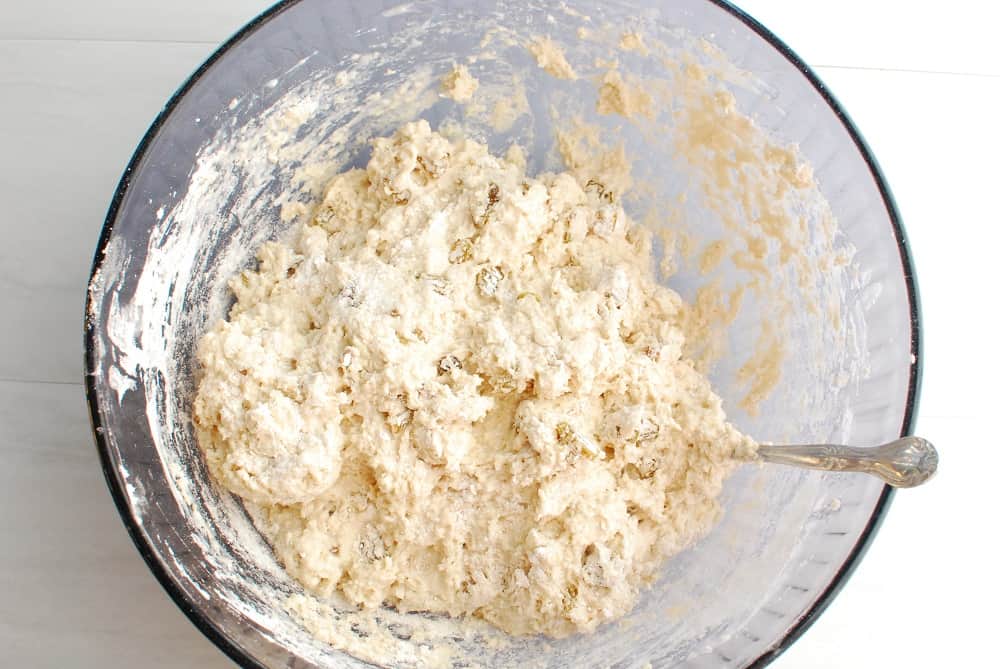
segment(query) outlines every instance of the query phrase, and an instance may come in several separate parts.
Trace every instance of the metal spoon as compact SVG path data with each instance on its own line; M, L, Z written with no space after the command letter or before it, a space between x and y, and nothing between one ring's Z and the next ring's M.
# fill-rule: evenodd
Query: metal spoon
M939 459L937 451L931 443L919 437L907 436L880 446L863 448L838 445L759 445L757 455L759 459L770 463L790 465L829 471L861 472L875 475L891 486L903 488L920 485L932 477L936 471Z

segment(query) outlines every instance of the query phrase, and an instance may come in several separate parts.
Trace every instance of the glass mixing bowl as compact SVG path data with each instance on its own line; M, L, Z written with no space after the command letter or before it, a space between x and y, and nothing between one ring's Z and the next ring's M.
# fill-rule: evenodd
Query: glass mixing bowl
M320 641L284 605L301 588L283 572L238 501L214 485L205 471L189 419L196 372L192 352L198 337L230 304L225 280L252 262L255 247L291 227L298 202L306 202L332 171L365 163L367 140L419 116L439 127L462 127L500 152L515 141L525 148L530 173L559 167L555 131L577 117L626 149L639 187L624 205L638 222L664 218L692 244L719 238L735 249L748 240L724 213L740 206L751 228L762 204L746 205L703 172L707 163L682 150L685 96L676 94L683 76L732 95L738 113L753 119L756 138L791 147L813 167L818 186L811 201L796 204L803 258L818 265L778 271L748 295L724 336L724 354L710 374L734 424L761 440L877 444L910 432L918 392L920 361L917 293L904 233L887 186L859 133L818 78L778 39L735 7L713 0L548 3L420 0L370 3L299 0L280 3L243 29L212 56L171 99L138 147L116 191L96 253L86 313L87 394L105 474L125 524L152 571L191 620L232 658L245 666L371 666ZM435 616L454 665L607 667L764 666L797 638L824 609L855 567L886 511L892 492L871 477L745 465L726 483L723 518L707 537L666 564L661 577L622 623L603 626L594 634L557 641L528 637L492 645ZM595 112L596 82L612 66L628 77L666 83L644 121ZM741 367L756 351L763 332L784 351L780 380L756 412L744 409L749 380ZM728 260L702 272L694 255L681 253L670 284L690 300L707 281L730 287L747 278L745 269ZM537 67L523 45L540 34L564 46L579 79L556 79ZM480 79L480 99L463 106L437 94L436 82L459 61ZM419 666L420 644L395 633L402 649L395 666ZM644 35L644 46L621 50L617 38L625 30ZM351 625L338 609L331 609L331 625ZM783 314L782 330L767 330ZM823 264L824 248L838 258Z

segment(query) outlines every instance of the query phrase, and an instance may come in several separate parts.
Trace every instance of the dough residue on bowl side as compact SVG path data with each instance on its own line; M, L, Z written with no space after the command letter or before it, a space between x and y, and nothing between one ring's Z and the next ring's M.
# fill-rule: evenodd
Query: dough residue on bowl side
M562 48L550 38L545 36L537 36L528 45L528 50L541 68L556 78L572 80L577 78L577 74L568 61Z
M454 66L451 71L442 78L441 85L441 90L444 95L451 98L457 102L465 102L471 99L479 86L479 82L469 71L467 66L458 64Z

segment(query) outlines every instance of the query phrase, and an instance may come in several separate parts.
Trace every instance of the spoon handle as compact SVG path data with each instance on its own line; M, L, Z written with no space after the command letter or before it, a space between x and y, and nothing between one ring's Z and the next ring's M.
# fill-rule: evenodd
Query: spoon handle
M938 464L938 453L930 442L919 437L909 436L879 446L862 448L837 445L760 445L757 454L760 459L767 462L830 471L862 472L874 475L893 487L912 487L925 482L934 475Z

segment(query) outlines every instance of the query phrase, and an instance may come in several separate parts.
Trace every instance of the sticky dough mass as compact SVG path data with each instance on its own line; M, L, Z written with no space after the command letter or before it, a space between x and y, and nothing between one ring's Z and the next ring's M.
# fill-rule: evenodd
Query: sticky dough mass
M615 195L597 180L582 183L569 173L527 177L521 164L498 158L473 140L449 141L420 120L375 143L369 165L335 176L311 219L291 245L270 242L259 250L259 266L230 282L237 300L228 317L204 336L197 350L202 372L194 408L195 426L211 472L225 487L244 498L285 568L309 590L322 596L340 592L355 604L478 616L511 633L562 636L586 630L629 612L641 587L655 579L664 560L706 532L720 512L716 498L736 456L754 445L725 421L719 398L684 356L683 303L676 293L654 281L649 236L628 220Z

